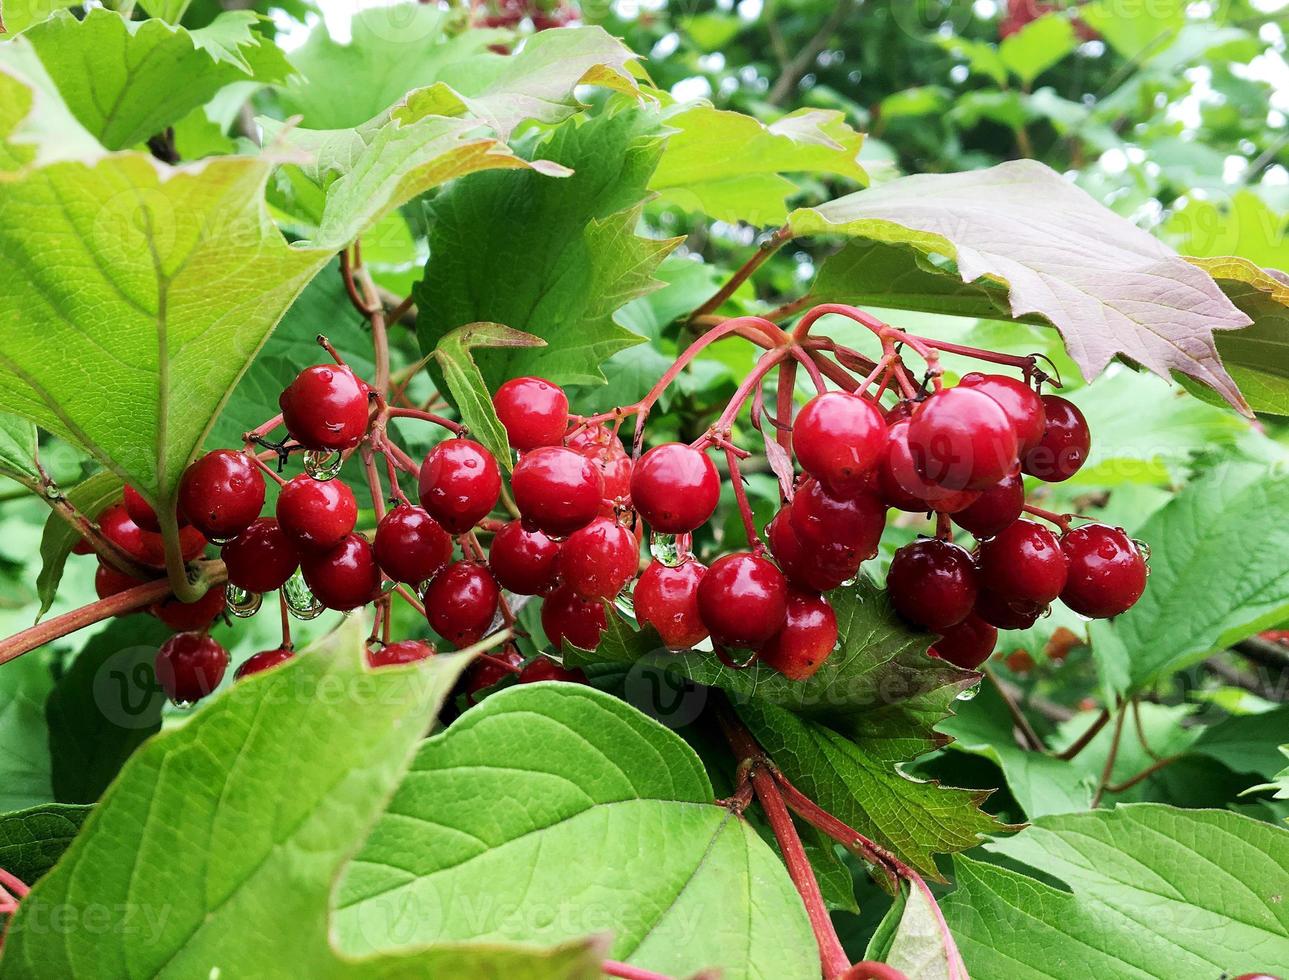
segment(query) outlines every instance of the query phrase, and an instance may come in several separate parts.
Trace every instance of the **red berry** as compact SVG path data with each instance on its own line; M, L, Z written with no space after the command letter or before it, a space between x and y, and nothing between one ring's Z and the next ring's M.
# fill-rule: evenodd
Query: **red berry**
M525 454L512 473L512 486L515 502L527 525L541 530L552 537L563 537L588 524L599 514L603 495L603 482L599 471L592 462L575 451L562 447L544 447Z
M895 553L888 574L886 586L892 605L906 620L930 630L940 632L961 621L971 612L977 595L977 574L971 555L964 549L950 542L937 539L922 539L904 546Z
M165 567L164 539L160 534L142 529L130 519L123 505L117 504L111 506L99 515L98 522L101 533L135 561L141 564L156 568ZM206 538L192 526L179 529L179 537L183 561L191 561L201 554L206 544Z
M338 610L350 610L366 604L374 599L380 591L381 575L370 545L365 538L357 534L350 534L329 551L303 554L301 567L306 583L317 599L327 608Z
M223 546L221 554L227 568L229 583L252 593L264 593L280 588L299 567L300 558L298 550L274 518L259 518L238 536Z
M1089 524L1070 531L1061 538L1061 547L1069 561L1067 582L1060 596L1063 603L1076 613L1093 618L1107 618L1115 616L1132 607L1144 592L1148 573L1146 561L1136 544L1121 529L1099 524Z
M546 681L560 681L572 683L586 683L586 676L579 668L568 669L546 656L538 656L521 670L518 677L518 683L525 684Z
M436 654L433 646L427 642L416 640L406 640L384 645L374 650L369 648L367 652L367 662L372 668L418 662Z
M290 480L281 488L276 507L276 514L281 531L303 552L320 552L330 550L352 532L357 521L358 505L352 490L343 481L336 479L321 481L304 473Z
M154 659L157 679L168 696L174 701L190 703L201 699L213 691L222 679L229 661L228 652L216 641L204 634L193 632L176 633L163 643Z
M149 610L153 615L171 629L178 632L187 631L203 631L209 628L213 621L223 613L227 605L224 588L220 585L208 589L202 597L193 603L185 603L172 595L153 605Z
M858 571L858 562L849 562L847 549L830 546L815 548L812 552L804 547L791 523L791 505L785 505L767 527L768 542L772 553L786 576L792 584L809 591L831 591L855 576Z
M204 455L189 466L181 479L178 495L179 510L203 535L216 540L230 539L243 531L259 516L265 500L265 485L263 476L255 464L243 453L227 450L217 450Z
M981 544L978 553L979 581L982 586L1011 601L1045 605L1058 597L1065 585L1067 574L1067 561L1057 536L1043 526L1029 520L1018 520L997 535Z
M100 563L96 571L94 584L96 593L101 600L139 585L144 584L146 580L135 578L108 565Z
M952 514L954 523L968 531L979 540L992 537L1018 520L1023 511L1025 500L1024 484L1019 472L1006 475L993 486L981 492L974 502Z
M952 490L985 490L1017 467L1018 457L1017 437L1006 412L997 402L978 389L962 386L943 390L932 395L915 410L909 422L908 445L918 472L931 482Z
M1043 435L1045 426L1045 411L1043 402L1038 393L1022 381L1004 375L970 372L960 379L960 386L972 388L989 396L1002 407L1016 434L1018 446L1018 453L1022 455L1039 443Z
M638 580L633 593L635 615L640 624L653 626L669 649L682 650L691 648L708 636L708 631L701 618L697 596L698 587L707 569L702 563L691 559L676 567L671 567L655 561L650 563Z
M235 681L240 681L248 677L273 668L292 659L294 655L291 650L280 647L279 648L261 651L251 656L236 669L234 676Z
M568 438L567 446L590 460L600 472L603 483L603 502L600 513L604 516L612 516L616 508L629 508L631 504L631 483L633 463L618 437L604 425L593 425L582 429Z
M450 536L424 509L408 504L401 504L388 512L378 524L374 542L374 554L383 571L392 580L415 585L429 580L452 559L452 541Z
M1030 629L1048 609L1048 605L1016 601L993 592L986 588L981 588L978 592L973 612L981 619L999 629L1016 630Z
M434 447L425 458L419 472L419 496L422 507L444 528L452 534L461 534L470 530L491 511L498 501L501 489L501 477L497 462L490 452L477 442L460 438L447 440Z
M481 692L496 685L505 678L517 676L523 659L516 651L508 651L491 657L475 660L468 669L463 685L463 691L469 704L476 704L482 699Z
M639 565L639 544L634 534L613 519L600 517L570 535L563 546L560 558L560 571L564 580L575 592L587 599L612 599L635 576Z
M504 588L518 595L538 595L547 593L557 585L561 550L560 544L539 530L527 531L520 521L512 521L501 528L494 537L489 548L489 566L496 581Z
M132 520L141 528L148 531L157 532L161 530L159 521L153 508L133 486L126 485L123 490L123 501L126 511ZM177 516L178 524L182 527L188 523L186 518L181 512Z
M356 445L366 432L368 424L368 386L356 377L347 366L323 364L305 368L281 394L279 400L285 426L292 437L306 448L317 450L342 450Z
M839 497L855 492L864 486L864 477L876 464L884 451L887 427L880 408L867 399L846 392L832 391L815 396L799 412L793 426L793 448L801 467Z
M786 620L783 626L761 649L760 660L792 680L805 680L814 674L836 647L838 638L838 627L835 613L827 599L820 595L792 590L788 596Z
M1085 416L1072 402L1055 395L1043 395L1042 400L1044 405L1046 422L1042 440L1022 458L1022 469L1026 473L1048 482L1062 482L1073 476L1085 463L1090 452L1091 438Z
M94 553L94 549L87 538L80 536L74 543L71 549L71 553L75 555L88 555Z
M558 651L565 643L586 650L593 650L598 644L607 624L604 607L600 602L583 599L567 586L561 586L544 600L541 611L541 619L543 630L551 644Z
M975 614L969 614L964 620L945 630L931 647L929 651L930 655L937 657L964 669L973 670L985 662L993 651L997 641L997 629Z
M436 632L457 648L463 648L479 641L488 631L497 613L500 593L496 582L483 565L467 561L459 561L449 565L434 578L424 596L427 619Z
M778 568L767 559L748 553L734 553L717 559L708 569L697 589L700 614L715 643L733 647L758 648L778 632L785 622L788 592L786 580Z
M942 513L956 513L971 505L978 497L978 491L950 490L927 479L918 472L908 440L910 422L900 420L890 425L885 455L880 460L877 472L879 490L886 503L900 510L913 513L923 513L932 510Z
M886 507L878 497L866 491L842 499L832 496L816 479L807 479L798 489L791 504L790 519L798 540L809 552L833 545L837 550L830 553L844 555L845 563L856 566L876 555L885 525Z
M522 377L509 380L500 386L493 397L493 404L499 419L507 432L509 445L522 452L545 446L560 445L568 426L569 399L561 388L543 379L534 377Z
M686 533L694 530L710 518L719 500L720 480L716 468L705 453L681 443L668 443L652 448L640 458L632 474L631 494L633 505L654 532L667 534Z

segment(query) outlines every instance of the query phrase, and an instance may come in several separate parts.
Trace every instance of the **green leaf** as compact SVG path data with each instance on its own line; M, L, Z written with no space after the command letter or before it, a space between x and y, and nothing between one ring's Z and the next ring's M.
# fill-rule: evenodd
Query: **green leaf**
M987 849L1040 870L1046 878L1060 881L1065 891L1013 871L958 856L955 860L958 888L941 905L972 974L1021 980L1056 977L1103 976L1167 980L1273 970L1289 961L1289 910L1282 898L1289 889L1289 830L1223 811L1187 811L1154 804L1138 804L1084 814L1043 818L1019 835L987 845Z
M1095 0L1079 8L1079 17L1100 34L1123 57L1130 60L1148 62L1169 47L1186 21L1185 0L1161 0L1148 6L1118 3L1113 0Z
M30 887L51 868L70 844L91 811L91 807L59 804L46 804L0 816L0 867L17 877Z
M66 159L91 158L102 153L102 148L71 114L28 39L19 36L0 45L0 174L14 172L30 164L43 164Z
M1218 357L1212 334L1245 326L1250 321L1226 297L1211 278L1041 164L1026 159L968 173L908 176L815 208L795 210L789 220L795 234L837 234L896 245L911 245L924 254L953 258L957 268L944 273L970 283L983 277L1008 286L1011 315L1040 314L1061 331L1071 355L1088 379L1101 372L1115 355L1124 354L1166 378L1174 369L1211 386L1238 408L1245 404Z
M0 476L6 476L28 485L33 481L38 481L40 477L35 465L37 438L35 426L28 420L5 413L0 413Z
M140 0L140 4L150 16L172 24L179 24L192 0Z
M2 29L10 36L18 34L26 30L32 25L50 16L59 9L80 5L78 0L5 0L0 7Z
M966 977L966 969L956 948L949 948L945 941L946 926L933 904L934 899L927 890L911 883L889 908L865 954L868 959L877 959L898 970L911 980L950 980L953 976Z
M4 666L0 674L0 812L23 809L52 801L50 755L43 706L52 685L52 678L47 661L37 652Z
M1222 763L1235 772L1252 773L1267 779L1273 779L1284 764L1283 755L1277 744L1289 730L1289 705L1282 705L1274 709L1256 714L1229 717L1205 729L1189 748L1192 753L1208 756Z
M998 47L983 41L978 41L956 36L946 36L936 35L929 39L945 50L966 61L971 71L988 77L1001 88L1007 83L1007 67L1000 54Z
M342 947L357 953L405 943L503 939L547 943L611 929L611 958L680 977L717 965L725 977L816 977L817 951L801 903L778 859L748 826L712 800L712 789L698 757L679 737L616 698L584 686L544 683L510 688L493 695L426 744L340 886L337 925Z
M1050 14L1031 21L1015 33L1002 40L999 46L999 55L1009 70L1021 79L1027 89L1038 76L1061 61L1075 49L1079 42L1069 19L1058 14Z
M36 617L37 623L51 607L60 584L67 559L81 535L72 525L57 514L51 512L46 519L40 545L41 569L37 579L37 590L41 605ZM67 492L68 502L79 512L94 521L106 507L120 499L123 485L121 479L111 471L102 471L93 475Z
M842 111L802 108L766 125L744 114L700 105L666 118L667 127L677 130L667 141L665 150L648 186L679 206L727 222L747 221L756 225L780 225L787 215L785 199L798 191L797 185L782 174L793 172L844 177L862 185L869 181L857 160L864 137L847 125Z
M1289 799L1289 765L1279 771L1269 783L1250 788L1247 792L1264 791L1274 791L1274 799L1280 800ZM1283 757L1289 758L1289 745L1280 745L1278 750Z

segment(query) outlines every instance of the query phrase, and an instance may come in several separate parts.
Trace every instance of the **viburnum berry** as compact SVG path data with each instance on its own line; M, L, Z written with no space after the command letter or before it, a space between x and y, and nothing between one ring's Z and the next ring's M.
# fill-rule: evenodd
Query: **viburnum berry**
M1015 469L1018 462L1017 435L1003 407L977 388L959 386L942 390L930 396L916 408L909 422L908 445L918 471L926 480L952 490L984 490Z
M371 546L363 536L351 533L328 551L302 554L301 568L306 583L315 596L325 607L341 611L357 608L373 600L379 594L381 577Z
M600 512L603 496L603 481L599 471L589 459L566 447L543 447L525 454L513 471L511 480L515 503L528 527L536 527L552 537L564 537L590 523Z
M276 514L281 531L303 552L318 552L330 550L352 532L357 521L358 509L356 498L349 486L339 479L317 480L307 474L301 474L288 481L280 490L276 506Z
M548 657L540 655L523 667L518 676L518 683L525 684L546 681L559 681L571 683L587 683L586 675L578 668L567 668Z
M376 649L369 648L367 652L367 662L372 668L413 663L434 656L436 652L433 646L427 642L418 640L406 640L382 645Z
M778 632L761 648L759 660L793 680L805 680L814 674L836 647L838 639L838 627L835 612L826 598L817 594L791 590L787 600L786 620Z
M294 655L292 650L284 647L272 649L258 652L239 665L234 674L235 681L240 681L248 677L268 670L292 659Z
M887 504L900 510L913 513L924 513L931 510L941 513L955 514L968 507L978 499L979 491L954 490L943 487L925 478L918 472L908 440L910 421L902 419L890 424L885 452L879 462L877 470L879 492Z
M452 541L450 536L423 508L407 504L400 504L389 511L378 524L373 545L375 557L385 574L394 581L412 584L419 584L430 579L449 563L452 556Z
M801 467L835 495L844 496L863 488L865 475L876 465L885 450L887 426L880 408L872 401L847 392L833 391L816 395L801 410L794 421L792 446Z
M489 568L500 586L518 595L540 595L551 591L558 583L561 545L540 530L526 530L519 520L505 524L495 535L489 547Z
M1085 463L1090 452L1091 436L1086 420L1080 409L1068 400L1056 395L1043 395L1042 400L1045 412L1045 428L1041 440L1023 456L1021 464L1023 472L1048 482L1063 482L1073 476Z
M469 561L458 561L446 567L435 577L426 591L424 598L427 620L438 634L458 648L467 647L483 638L496 616L500 595L497 583L483 565Z
M707 521L715 510L720 494L720 478L713 463L704 452L680 443L668 443L651 448L638 461L632 474L631 495L633 506L654 532L665 534L689 533Z
M698 605L697 590L707 570L703 564L692 558L677 566L669 566L656 561L650 563L637 581L633 594L634 609L637 620L643 625L652 626L659 634L664 644L671 650L683 650L691 648L708 636L708 631L702 620Z
M962 376L959 382L960 387L972 388L989 396L1002 407L1015 432L1018 446L1018 453L1022 455L1038 444L1043 436L1045 428L1045 410L1043 400L1036 391L1020 380L1003 375L972 372Z
M134 561L153 568L165 567L165 553L164 538L160 534L142 529L131 520L122 504L114 504L99 515L98 522L101 533ZM182 559L186 562L196 559L205 548L206 538L195 527L185 527L179 529L179 539Z
M562 547L559 563L560 572L566 584L585 599L613 599L636 574L639 564L639 544L634 534L612 518L598 517L589 524L572 533Z
M444 528L452 534L461 534L470 530L494 508L500 496L501 478L497 462L490 452L478 443L468 439L456 438L439 443L427 455L419 471L419 494L421 506Z
M565 642L580 649L593 650L598 646L601 635L608 626L604 607L600 602L584 599L567 586L562 586L545 598L541 611L541 621L543 630L554 649L559 650Z
M1068 576L1060 597L1063 603L1077 614L1093 618L1108 618L1121 614L1133 606L1144 592L1148 573L1147 563L1136 543L1121 529L1101 524L1089 524L1067 532L1059 543L1068 560Z
M1046 605L1058 597L1065 585L1067 576L1067 560L1057 536L1044 526L1028 520L1017 520L995 536L981 543L978 554L979 584L1010 601Z
M243 532L223 546L221 554L227 569L229 582L236 587L254 593L264 593L280 588L300 565L300 553L275 518L259 518Z
M603 500L601 511L602 516L612 516L617 509L631 507L631 483L633 464L620 439L606 426L598 424L584 427L568 437L566 446L590 460L600 472L603 483Z
M310 450L342 450L356 446L367 430L369 414L369 387L346 366L333 364L320 364L303 369L280 395L279 402L286 428L294 440Z
M986 622L1000 629L1015 630L1023 630L1031 628L1048 609L1046 604L1018 601L993 592L986 588L981 588L978 592L973 612Z
M105 599L111 596L145 583L146 580L136 578L101 562L96 570L94 583L97 596L101 599Z
M224 588L216 586L208 589L202 597L191 603L183 602L173 595L167 597L151 606L149 611L159 620L175 632L194 631L205 631L225 611L227 604Z
M977 596L977 572L971 556L966 550L950 542L938 539L922 539L904 546L896 551L889 569L886 586L890 601L898 613L910 622L936 632L941 632L962 621L971 612Z
M229 653L216 641L207 635L195 632L180 632L171 637L162 644L155 658L155 670L157 679L168 696L176 702L192 703L211 693L219 684L229 663Z
M206 536L217 541L230 539L243 531L259 516L265 500L265 485L263 476L255 464L243 453L227 450L216 450L199 458L188 467L181 479L178 494L179 510L196 529Z
M831 546L841 549L847 563L855 565L876 556L886 519L886 506L876 495L863 491L841 498L833 496L820 482L812 478L803 482L794 495L790 510L792 525L799 541L810 551Z
M482 692L496 685L506 678L518 676L523 660L517 651L509 650L498 654L481 657L473 662L467 671L462 687L467 702L472 705L478 703L482 698Z
M698 587L698 598L700 615L714 642L723 646L757 649L782 628L786 618L788 587L782 572L767 559L748 553L735 553L720 557L711 564Z
M825 592L837 588L857 574L859 563L848 560L848 550L830 545L818 547L809 552L801 543L791 522L791 505L785 505L766 528L769 547L785 575L791 583L805 590Z
M510 446L522 452L545 446L560 445L568 428L569 404L567 396L561 388L543 379L535 377L520 377L504 382L493 395L493 404L499 419L506 430Z
M137 526L147 531L157 532L161 530L159 521L153 508L133 486L127 485L123 488L123 502L127 513ZM187 518L180 512L177 516L178 525L182 527L188 523Z
M997 629L973 612L960 622L946 629L929 649L930 654L964 669L973 670L985 662L993 651L997 641Z
M1025 494L1023 480L1019 473L1012 473L1005 476L990 488L980 492L978 497L966 507L953 513L953 522L969 532L979 540L991 537L1002 531L1020 518L1025 504Z

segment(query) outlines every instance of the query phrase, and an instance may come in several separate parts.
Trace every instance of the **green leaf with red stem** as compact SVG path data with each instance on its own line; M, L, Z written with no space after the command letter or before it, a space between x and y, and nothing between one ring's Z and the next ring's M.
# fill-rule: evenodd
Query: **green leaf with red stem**
M51 512L46 519L40 545L41 569L37 579L37 590L41 605L36 617L37 623L50 608L57 593L67 559L72 549L83 538L73 525L58 514ZM90 521L96 521L99 514L111 504L120 500L123 484L116 474L105 470L91 476L66 493L68 502Z

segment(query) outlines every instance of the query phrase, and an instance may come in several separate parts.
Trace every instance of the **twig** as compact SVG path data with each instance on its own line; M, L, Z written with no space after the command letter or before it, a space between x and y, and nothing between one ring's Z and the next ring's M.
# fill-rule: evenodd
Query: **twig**
M780 105L828 42L831 36L839 27L854 5L854 0L840 0L818 31L787 65L766 97L768 103L775 106Z
M760 244L755 254L745 262L717 292L694 311L688 320L691 324L698 318L714 312L767 260L786 242L793 236L789 227L785 225L777 230L768 238Z
M1181 754L1164 757L1158 757L1154 763L1131 777L1119 783L1104 786L1105 792L1118 794L1141 782L1160 770L1166 767L1181 758Z
M1044 751L1044 743L1035 731L1021 707L1005 684L987 664L982 666L981 670L992 683L999 693L1008 709L1021 737L1017 740L1022 743L1022 747L1037 751Z
M1056 755L1057 758L1068 761L1073 759L1090 743L1106 724L1110 717L1109 709L1103 709L1102 711L1085 732L1077 740L1064 750Z
M1105 763L1090 805L1093 810L1097 808L1106 790L1116 762L1127 710L1127 704L1121 704L1115 716L1115 723L1110 746Z

